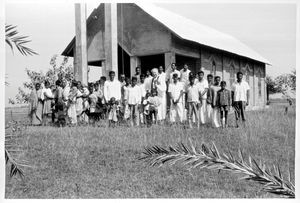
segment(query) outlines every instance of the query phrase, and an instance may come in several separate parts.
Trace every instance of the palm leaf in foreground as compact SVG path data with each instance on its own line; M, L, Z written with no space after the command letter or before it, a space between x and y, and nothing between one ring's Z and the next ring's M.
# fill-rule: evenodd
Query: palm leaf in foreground
M23 167L31 167L28 163L28 162L24 160L20 160L16 158L18 154L19 153L23 151L19 147L18 142L17 142L20 137L22 131L27 127L15 121L12 121L8 123L8 124L5 128L5 159L6 165L10 163L10 177L12 177L16 175L19 175L23 180L24 176Z
M16 26L10 25L5 25L5 30L6 36L5 40L7 44L8 45L9 45L12 51L14 51L14 47L23 55L27 56L28 55L37 55L37 53L24 45L31 41L29 39L28 41L28 36L16 36L18 35L18 31L16 30Z
M217 170L223 170L246 175L240 179L242 179L254 181L263 185L263 189L264 191L285 197L291 198L295 198L295 187L291 180L289 171L289 180L284 180L279 167L274 165L274 169L272 170L261 163L257 163L257 161L249 156L248 163L245 159L241 150L239 150L239 159L235 158L229 150L228 154L220 153L216 146L213 144L209 147L202 143L201 149L196 149L190 141L190 146L180 143L175 147L171 146L165 147L158 146L146 147L143 155L139 159L147 162L151 166L157 166L159 167L165 164L171 166L175 164L179 165L190 170L195 168Z

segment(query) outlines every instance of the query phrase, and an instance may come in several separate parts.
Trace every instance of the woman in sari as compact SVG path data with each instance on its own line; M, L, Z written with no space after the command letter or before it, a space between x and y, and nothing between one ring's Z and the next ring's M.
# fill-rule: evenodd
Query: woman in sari
M35 125L37 126L42 124L43 104L43 96L41 87L40 83L36 83L35 88L36 89L33 89L30 95L30 111L31 125Z
M71 87L69 95L68 106L67 114L69 118L71 127L72 126L76 126L77 125L77 121L76 104L76 99L78 94L77 83L78 85L77 81L73 81Z

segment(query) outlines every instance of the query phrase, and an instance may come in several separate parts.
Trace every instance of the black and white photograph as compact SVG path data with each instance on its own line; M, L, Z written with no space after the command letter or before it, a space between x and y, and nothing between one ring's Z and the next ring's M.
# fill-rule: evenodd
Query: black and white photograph
M3 200L30 199L153 199L243 199L294 199L298 197L295 189L299 158L296 145L296 59L299 40L299 3L295 1L189 1L75 1L7 1L3 2L3 35L1 52L4 62L1 71L3 90L3 149L1 157L3 192Z

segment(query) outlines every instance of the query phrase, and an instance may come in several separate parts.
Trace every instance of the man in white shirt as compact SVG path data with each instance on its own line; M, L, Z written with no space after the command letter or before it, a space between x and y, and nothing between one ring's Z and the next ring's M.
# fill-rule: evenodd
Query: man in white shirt
M211 122L212 120L212 113L213 115L212 110L213 110L212 105L212 100L213 94L212 96L213 92L212 94L213 89L211 88L213 85L213 76L212 74L208 74L207 76L208 88L206 95L207 99L206 100L206 106L207 118L207 122Z
M208 83L206 79L204 77L204 73L205 72L202 71L198 72L199 82L197 84L199 87L201 94L200 98L201 100L201 105L199 109L199 113L200 121L201 124L205 124L207 120L207 102L207 97Z
M115 78L115 73L114 71L110 71L109 74L109 80L104 83L104 97L107 103L108 102L109 102L112 97L113 97L118 101L122 100L121 99L121 82L116 79Z
M176 68L176 64L174 63L172 63L171 68L172 71L170 72L169 79L168 83L170 84L173 83L173 74L175 74L175 72L178 76L178 78L181 78L181 75L180 70L179 72Z
M131 126L133 126L135 120L136 125L139 126L139 110L138 108L141 103L141 90L140 86L137 85L137 79L134 75L134 77L132 77L132 83L131 87L128 88L128 92L126 100L129 106L130 112L130 116Z
M121 74L120 76L120 80L119 80L122 86L125 85L126 81L125 83L125 74Z
M183 115L184 111L183 102L183 98L184 90L185 86L183 82L179 81L178 80L178 76L177 74L173 74L173 79L174 83L172 84L170 84L168 91L170 95L171 99L170 112L170 122L174 123L177 119L178 117L181 124L183 121Z
M200 104L200 100L199 100L201 92L200 94L200 90L199 87L196 83L195 85L195 77L193 73L189 75L189 82L185 89L186 95L186 100L188 108L188 120L190 128L192 128L192 120L194 116L196 121L197 119L197 127L199 128L200 121L199 120L199 112L198 105Z
M153 68L152 70L153 80L152 78L151 89L151 93L152 91L152 90L156 90L161 101L161 103L158 108L158 112L157 119L161 121L161 120L165 120L166 114L166 84L165 80L162 80L165 78L160 78L159 73L158 75L158 70L157 68Z
M153 77L152 78L151 73L148 69L146 72L145 83L146 92L150 92L151 90L151 85Z
M164 70L162 66L159 66L158 70L159 74L163 81L164 79L166 82L166 72L165 74Z
M137 83L141 83L140 82L141 68L140 67L136 67L136 72L134 76L137 78Z
M212 126L218 128L221 126L220 122L219 109L216 102L217 100L217 92L221 89L220 84L220 76L215 76L214 79L214 85L211 86L212 98L212 106L211 104L212 110L212 116L211 114L212 122Z
M238 72L237 75L237 81L232 84L232 99L233 103L232 105L235 111L236 123L236 127L238 127L238 120L241 118L244 124L245 120L245 107L248 106L249 102L250 94L250 89L249 85L246 81L242 80L243 78L243 74L242 72Z
M180 81L184 83L185 84L187 84L189 81L189 73L192 72L188 69L188 65L186 64L185 63L183 69L180 70Z

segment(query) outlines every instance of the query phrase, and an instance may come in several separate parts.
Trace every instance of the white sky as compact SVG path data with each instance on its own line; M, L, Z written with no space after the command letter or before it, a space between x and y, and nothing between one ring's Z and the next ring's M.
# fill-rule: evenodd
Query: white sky
M209 26L221 31L232 35L253 49L271 62L273 66L267 68L267 74L274 76L284 73L288 73L296 67L296 4L277 4L273 3L265 4L246 4L228 3L224 4L216 3L206 4L200 3L185 3L175 4L157 3L157 5L198 22ZM7 3L5 7L5 23L10 24L17 25L21 35L28 35L32 41L27 45L40 54L37 56L24 57L17 52L13 55L9 47L6 45L6 72L10 86L5 88L5 102L8 103L8 98L14 98L23 82L27 80L25 69L46 71L50 67L49 63L51 58L54 54L60 55L61 53L75 35L75 28L74 5L71 3ZM99 3L87 3L87 13L89 14Z

